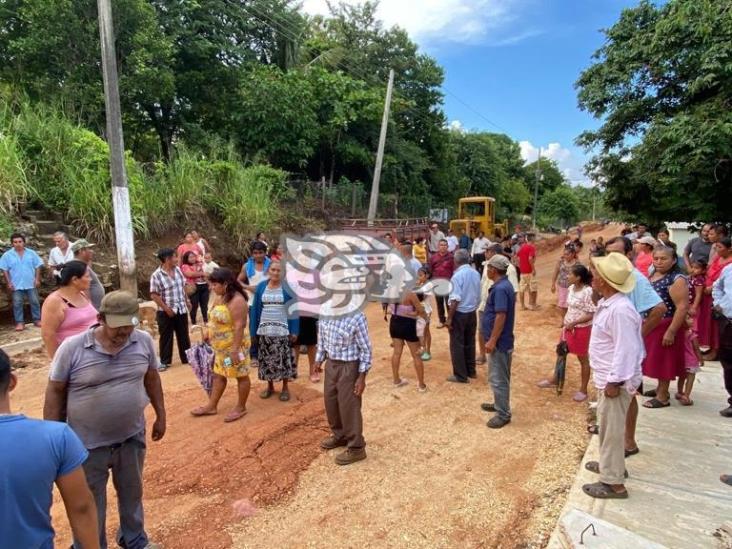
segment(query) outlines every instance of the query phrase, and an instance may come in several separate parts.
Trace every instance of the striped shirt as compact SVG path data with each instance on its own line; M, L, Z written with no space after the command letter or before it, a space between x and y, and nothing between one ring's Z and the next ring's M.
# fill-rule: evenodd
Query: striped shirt
M364 373L371 369L372 357L372 350L368 332L368 326L366 318L362 311L352 315L333 319L321 319L318 323L318 340L316 362L322 362L326 357L333 360L346 361L359 361L359 372Z
M150 281L150 293L155 293L160 295L163 302L176 313L185 315L188 311L186 302L185 285L185 277L179 268L175 266L172 277L160 267L152 274Z

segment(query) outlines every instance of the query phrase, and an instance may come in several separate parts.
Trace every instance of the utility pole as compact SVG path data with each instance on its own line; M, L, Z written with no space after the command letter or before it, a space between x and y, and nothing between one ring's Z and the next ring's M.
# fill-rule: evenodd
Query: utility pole
M383 116L380 136L374 173L367 218L369 227L373 224L376 214L378 204L379 186L386 138L388 126L389 114L393 88L394 76L394 70L390 69Z
M116 59L115 40L112 15L111 0L98 0L99 23L105 98L107 139L110 151L110 163L116 244L121 289L138 296L136 265L129 193L124 160L124 145Z
M539 183L542 178L541 167L540 163L541 159L542 148L540 147L537 161L536 176L535 188L534 197L534 202L532 214L533 219L532 222L533 229L536 230L536 221L538 205L538 193Z

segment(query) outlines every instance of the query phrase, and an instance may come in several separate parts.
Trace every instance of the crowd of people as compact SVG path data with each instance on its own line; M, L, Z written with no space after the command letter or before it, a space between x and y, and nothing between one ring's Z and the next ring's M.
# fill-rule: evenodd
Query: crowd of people
M203 339L212 346L211 383L205 403L191 410L192 417L215 416L229 380L237 382L237 404L223 416L227 424L241 419L247 412L252 368L266 385L258 397L290 401L290 383L297 378L300 351L308 356L310 382L318 383L324 370L324 402L331 435L320 443L323 449L345 448L334 459L339 466L366 459L361 405L373 354L366 317L362 311L320 320L315 313L292 315L287 306L297 299L284 281L281 253L258 234L239 273L215 263L210 245L195 231L188 231L178 248L162 248L157 255L160 264L150 277L150 296L157 305L158 349L149 333L139 330L139 305L136 297L121 291L105 293L92 269L92 245L83 239L72 244L60 233L48 265L58 286L40 308L37 294L43 263L20 234L12 234L13 248L0 257L0 269L13 296L16 330L24 328L23 299L30 300L32 320L39 323L51 366L42 422L10 412L9 392L18 384L7 356L0 352L0 481L18 500L0 518L0 538L11 528L23 546L43 546L54 536L48 518L52 483L59 485L73 531L75 547L106 547L106 488L110 470L119 502L118 544L131 548L153 547L145 531L142 501L142 474L146 449L145 408L149 401L155 413L151 436L155 442L166 434L166 412L160 373L172 367L174 339L181 364L189 363L191 325L201 316ZM694 378L705 360L720 359L730 404L719 413L732 418L732 268L732 247L725 225L705 225L680 256L663 229L653 238L645 224L607 241L592 239L587 262L583 261L581 236L567 241L550 280L561 322L557 338L580 363L579 385L572 398L577 402L589 400L591 376L598 396L598 424L587 427L600 437L600 459L585 466L599 475L599 482L584 486L585 493L596 498L627 498L625 459L640 451L635 436L639 394L648 396L643 406L653 410L671 405L670 383L677 381L675 401L691 407ZM512 421L510 390L517 303L528 312L539 310L535 235L522 232L492 241L484 235L445 234L434 223L426 234L412 241L383 235L418 280L414 288L383 308L393 346L391 364L394 390L403 390L409 383L399 370L405 346L413 361L419 394L428 392L424 363L431 360L432 313L437 310L437 328L448 331L452 372L446 381L464 385L477 378L477 365L485 364L493 398L479 407L492 415L486 426L500 430ZM38 459L28 474L7 474L25 468L21 454L9 439L28 441ZM449 295L434 292L434 280L451 280ZM559 381L554 374L538 382L540 388L553 388ZM658 381L654 388L642 387L643 375Z

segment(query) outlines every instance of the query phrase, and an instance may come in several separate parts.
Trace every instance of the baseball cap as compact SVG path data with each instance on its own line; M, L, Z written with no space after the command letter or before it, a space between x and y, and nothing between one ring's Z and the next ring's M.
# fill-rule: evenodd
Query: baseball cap
M649 236L644 236L636 240L638 243L652 246L656 246L657 242L653 237Z
M72 252L75 253L83 249L88 248L95 246L95 244L90 243L85 239L79 239L72 244L71 247Z
M105 323L112 328L116 328L126 326L139 326L139 320L138 316L139 310L139 305L135 296L125 291L118 290L106 294L102 300L99 312L105 314Z
M506 272L510 264L508 259L505 256L496 254L487 261L487 265L501 271Z

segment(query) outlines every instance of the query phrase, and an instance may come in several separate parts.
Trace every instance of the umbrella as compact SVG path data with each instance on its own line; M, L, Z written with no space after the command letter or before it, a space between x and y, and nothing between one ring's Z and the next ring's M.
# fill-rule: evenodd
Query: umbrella
M203 342L192 346L185 352L192 370L202 387L210 396L212 388L213 374L212 370L214 361L214 351L208 343Z
M558 344L556 348L557 359L555 365L555 374L557 395L561 395L564 386L566 369L566 363L568 352L567 342L562 339Z

